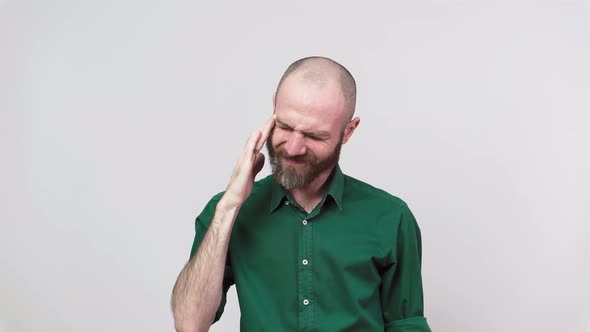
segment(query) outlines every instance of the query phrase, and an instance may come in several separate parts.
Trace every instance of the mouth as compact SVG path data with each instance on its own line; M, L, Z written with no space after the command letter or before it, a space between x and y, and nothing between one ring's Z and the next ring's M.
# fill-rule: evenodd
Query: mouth
M289 165L296 166L302 166L306 164L306 162L302 160L299 160L287 158L282 158L283 162Z

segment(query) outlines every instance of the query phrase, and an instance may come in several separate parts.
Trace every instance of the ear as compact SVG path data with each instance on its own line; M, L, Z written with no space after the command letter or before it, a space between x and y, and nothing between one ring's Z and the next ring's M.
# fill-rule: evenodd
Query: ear
M356 117L350 121L345 128L344 133L343 139L342 140L342 144L345 144L349 140L353 133L360 123L360 117Z

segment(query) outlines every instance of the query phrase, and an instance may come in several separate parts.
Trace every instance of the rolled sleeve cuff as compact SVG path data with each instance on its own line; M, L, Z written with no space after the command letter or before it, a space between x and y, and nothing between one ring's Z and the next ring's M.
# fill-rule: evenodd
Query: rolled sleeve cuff
M388 332L432 332L428 325L425 317L413 317L390 322L385 325L385 331Z

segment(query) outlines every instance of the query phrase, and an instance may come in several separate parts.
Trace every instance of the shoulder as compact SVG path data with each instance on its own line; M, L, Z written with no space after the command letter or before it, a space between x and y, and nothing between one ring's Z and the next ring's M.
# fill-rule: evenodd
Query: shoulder
M270 195L272 190L272 175L269 175L257 181L255 181L250 197L247 199L249 200L252 198L256 198L261 195Z
M400 212L404 209L407 209L407 205L405 201L398 197L380 188L374 186L350 176L346 175L344 177L344 190L343 194L347 204L351 204L355 205L359 204L374 208L378 208L378 210L385 209L392 209Z
M350 213L362 214L362 218L367 222L372 222L377 235L386 250L391 250L396 246L414 241L420 242L420 230L413 214L404 200L381 189L349 176L345 176L344 196L346 200L343 204ZM396 238L396 242L391 240Z
M416 220L407 203L402 199L384 190L349 176L345 176L345 180L343 196L343 205L345 210L350 214L360 216L367 222L372 223L383 235L392 236L391 232L397 232L399 228L412 227L417 227Z
M266 177L259 180L254 183L251 194L241 207L238 217L242 218L245 216L257 215L263 211L268 210L271 202L273 189L273 180L271 175L266 176Z

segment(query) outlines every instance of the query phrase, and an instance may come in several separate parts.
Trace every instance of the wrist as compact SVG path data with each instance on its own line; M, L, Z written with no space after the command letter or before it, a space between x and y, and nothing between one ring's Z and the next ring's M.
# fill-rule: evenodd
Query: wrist
M221 212L235 212L239 210L240 209L243 202L239 202L230 198L226 197L225 193L219 201L216 206L216 210L220 211Z

